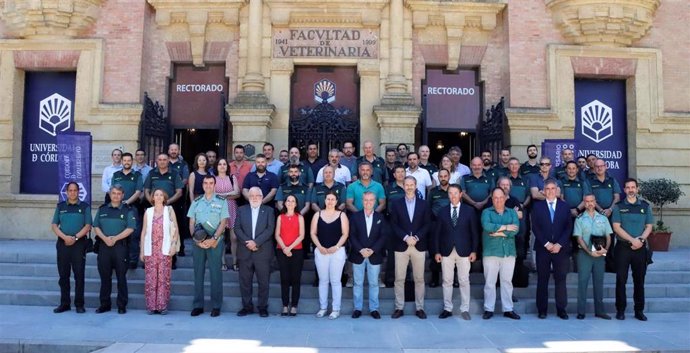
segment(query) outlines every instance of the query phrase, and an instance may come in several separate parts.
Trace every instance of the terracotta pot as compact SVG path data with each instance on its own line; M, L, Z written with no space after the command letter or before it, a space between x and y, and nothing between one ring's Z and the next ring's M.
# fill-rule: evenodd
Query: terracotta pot
M668 251L672 232L654 232L650 234L648 239L649 243L649 246L652 251Z

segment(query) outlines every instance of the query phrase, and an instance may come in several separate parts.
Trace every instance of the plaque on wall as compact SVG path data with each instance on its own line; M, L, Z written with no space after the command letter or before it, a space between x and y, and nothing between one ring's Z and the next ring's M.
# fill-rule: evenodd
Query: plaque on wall
M369 29L337 28L309 28L283 29L273 28L273 58L282 58L310 57L327 58L350 58L373 59L378 58L379 35L377 30Z

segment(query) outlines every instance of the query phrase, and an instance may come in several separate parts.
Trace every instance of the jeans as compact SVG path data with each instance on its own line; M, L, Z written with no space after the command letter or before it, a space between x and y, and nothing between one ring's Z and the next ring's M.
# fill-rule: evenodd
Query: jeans
M361 264L352 264L354 281L353 292L353 302L355 310L362 310L363 304L363 288L365 273L366 270L369 290L368 294L369 300L369 311L377 311L379 307L379 291L378 278L380 271L381 265L372 265L368 258L365 258Z
M341 279L346 258L345 248L341 248L333 254L321 254L319 250L315 251L314 259L319 278L319 297L320 309L326 310L328 306L328 301L329 283L332 290L332 311L340 311L341 306L342 288Z

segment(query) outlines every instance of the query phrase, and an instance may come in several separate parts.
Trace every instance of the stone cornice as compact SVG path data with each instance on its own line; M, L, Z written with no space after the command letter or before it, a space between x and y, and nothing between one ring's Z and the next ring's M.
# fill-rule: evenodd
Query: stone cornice
M350 27L354 26L373 27L380 25L381 19L381 10L388 5L389 0L338 0L332 1L310 0L264 0L265 4L271 9L271 21L274 26L306 26L323 25L336 26L340 25Z
M98 18L101 4L104 0L36 0L32 1L22 0L4 0L2 12L2 19L5 24L7 32L10 36L21 38L74 38L79 36L91 26Z
M412 12L412 23L415 30L423 31L429 27L442 27L445 31L448 51L447 68L452 70L457 68L460 60L460 52L462 45L487 46L489 35L496 27L498 14L506 7L507 0L500 0L488 2L437 1L423 0L408 0L404 3ZM473 35L467 35L470 31Z
M192 55L192 61L195 66L204 66L204 50L206 42L212 40L210 27L214 27L214 37L223 38L231 38L231 32L239 26L239 9L246 4L246 0L146 0L156 9L156 23L167 32L168 40L178 41L183 40L189 41ZM183 33L179 32L181 28Z
M628 46L646 35L652 24L655 13L660 4L660 0L545 0L547 8L551 11L555 23L565 38L575 44L613 46Z

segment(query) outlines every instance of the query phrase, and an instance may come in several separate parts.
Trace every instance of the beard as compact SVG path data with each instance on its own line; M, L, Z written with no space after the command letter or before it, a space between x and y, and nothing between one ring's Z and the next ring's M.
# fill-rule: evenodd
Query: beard
M298 182L299 178L299 176L290 176L290 180L293 184L294 183Z
M492 161L490 159L487 159L483 160L483 165L486 166L490 166L492 165Z

